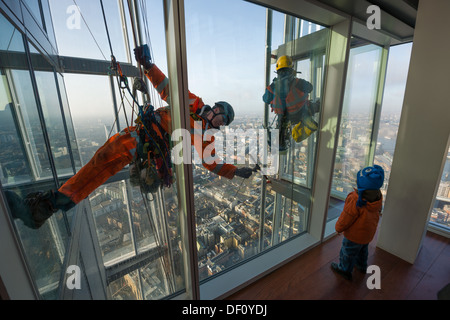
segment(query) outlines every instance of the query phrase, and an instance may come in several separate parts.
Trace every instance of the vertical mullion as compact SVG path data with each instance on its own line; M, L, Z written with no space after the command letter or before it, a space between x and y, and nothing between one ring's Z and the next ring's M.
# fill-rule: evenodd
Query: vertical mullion
M346 82L349 56L352 25L352 19L348 18L343 21L331 27L331 34L327 51L323 96L321 100L320 125L319 125L315 172L311 197L314 199L309 220L308 232L317 239L323 239L325 228L334 168L341 115ZM316 169L320 167L320 171Z
M37 166L35 159L33 156L33 150L31 147L31 143L30 134L26 128L26 127L22 110L22 106L19 101L16 88L12 74L11 69L6 69L6 75L11 95L12 100L15 107L14 111L16 115L18 130L21 138L23 142L24 150L25 154L27 158L30 170L31 176L32 181L37 181L39 177Z
M60 106L61 116L62 116L64 132L66 136L66 140L68 145L69 154L73 170L73 173L77 172L76 171L75 163L72 150L72 144L71 144L68 130L67 125L62 98L60 90L61 90L57 76L56 72L53 72L57 91L58 99Z
M170 102L172 121L172 129L180 129L190 131L190 118L188 96L187 63L184 10L184 0L164 0L164 7L167 53L170 94ZM185 282L188 298L193 299L200 299L200 294L197 251L196 246L196 230L193 182L192 163L183 163L175 165L176 182L178 194L179 209L181 229L181 242L183 250L183 264L185 272ZM190 142L183 141L184 145L184 152L191 152Z
M115 90L114 76L113 75L109 75L110 82L110 86L112 98L114 112L115 116L115 120L116 128L117 132L120 132L119 110L119 109L117 105L117 102ZM121 104L123 104L123 100L122 98ZM120 92L120 87L119 90Z
M277 245L280 241L280 239L278 235L280 228L280 223L282 211L281 197L282 197L280 193L276 192L275 199L274 209L272 217L273 221L272 226L272 246L273 246Z
M380 66L377 85L376 99L374 108L373 117L373 123L370 142L369 151L367 156L366 165L372 165L374 161L377 140L381 114L382 108L382 104L386 79L387 67L388 58L389 52L389 46L387 45L381 49Z
M26 54L27 63L29 67L30 76L37 109L42 131L43 136L46 147L50 165L50 167L55 185L57 188L60 186L57 173L56 167L51 148L51 145L46 126L40 98L35 75L31 59L29 44L27 38L23 35L23 41Z
M273 13L271 9L266 9L266 42L265 65L265 89L270 83L270 74L272 43L272 31ZM261 184L261 193L260 212L259 245L259 252L262 252L264 248L264 236L265 214L266 184L266 179L263 178ZM266 102L264 105L264 121L263 126L266 131L268 126L269 110L269 106ZM267 154L263 151L263 164L267 164ZM266 137L260 135L258 139L266 139Z

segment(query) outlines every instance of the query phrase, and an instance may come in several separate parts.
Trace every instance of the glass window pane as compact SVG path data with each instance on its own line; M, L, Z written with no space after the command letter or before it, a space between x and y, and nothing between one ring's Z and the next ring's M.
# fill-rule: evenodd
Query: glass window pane
M154 197L150 196L152 200L148 202L145 202L141 193L140 188L134 187L136 188L132 188L131 199L131 203L132 221L135 234L137 251L142 252L154 248L156 244L154 225L152 219L151 214L160 208L153 203L156 199Z
M129 297L133 299L158 299L184 288L184 270L180 240L177 193L174 187L151 193L141 193L138 187L132 187L129 180L116 176L90 194L89 198L105 265L110 273L117 272L117 265L123 263L134 264L124 277L121 272L113 275L111 279L121 278L109 284L113 297L119 299ZM86 165L107 139L128 126L135 125L138 110L135 104L133 115L131 98L127 90L121 91L117 86L117 79L106 76L79 74L64 74L64 83L82 165ZM55 18L55 31L59 41L60 53L64 55L102 59L103 54L109 59L109 46L107 42L103 19L97 20L102 16L99 4L81 0L76 2L80 5L81 12L102 48L102 52L98 49L83 20L79 29L68 27L66 10L73 1L50 1L53 16L58 12L64 14ZM117 1L105 7L115 56L120 62L127 61L125 51L117 47L123 46L123 36L120 24L109 25L111 21L120 21ZM154 1L151 7L141 3L146 14L151 15L147 22L152 25L147 31L152 33L152 40L164 41L164 27L162 3ZM124 280L129 286L131 279L139 282L138 290L129 295L117 292L116 284L125 287ZM158 108L168 103L163 103L155 89L151 87L151 104ZM145 260L155 262L157 282L154 272L143 269L135 272L134 266L143 267ZM152 56L155 62L159 57L166 57L165 46L158 45L157 50ZM83 43L88 44L84 48L74 47L73 43L76 38L84 39ZM113 99L113 93L119 110L117 125ZM128 173L125 168L118 174L128 177ZM162 70L167 69L163 62L158 64ZM129 19L128 8L125 8L125 18ZM122 106L120 93L124 93L124 102ZM131 86L134 79L128 77ZM142 98L139 94L138 99L142 104Z
M277 242L281 242L289 239L296 235L306 231L307 213L307 208L300 203L293 201L287 197L281 196L280 204L282 209L281 210L281 217L277 221L279 225L275 227L277 231L276 237L278 237Z
M333 176L329 206L327 216L328 221L338 218L342 211L346 196L356 188L356 175L358 171L369 165L372 161L369 157L369 151L372 135L375 107L381 69L382 48L372 44L364 44L350 48L348 69L340 127Z
M101 7L100 1L82 0L76 0L77 7L73 0L49 0L58 47L59 55L105 60L110 60L111 53ZM111 1L104 1L105 15L107 19L109 32L114 55L118 61L128 61L124 43L124 39L121 20L119 12L119 5L117 0Z
M115 120L109 77L105 76L101 76L74 74L64 74L64 80L71 113L81 160L83 165L87 163L92 157L99 147L103 145L108 138L117 132L115 124Z
M141 288L139 276L139 272L140 271L136 270L129 273L118 279L111 282L108 287L109 294L111 299L118 300L142 300Z
M0 143L2 151L0 154L0 179L3 186L32 180L31 171L26 156L22 138L21 140L20 131L17 130L18 126L17 119L14 106L7 81L6 75L4 70L0 69L1 76L0 85Z
M61 96L63 107L66 126L69 137L70 145L72 153L76 171L78 171L81 167L81 160L74 128L72 119L71 110L69 109L68 100L66 92L65 85L63 77L59 74L57 74L59 88Z
M73 174L74 173L70 156L70 152L68 144L61 112L61 108L57 90L55 76L53 72L49 72L35 71L35 75L45 122L53 156L58 176Z
M13 58L13 61L20 62L24 61L24 58L25 57L11 54L13 52L24 52L23 43L23 39L21 33L16 29L2 16L0 19L0 30L2 30L2 37L0 37L0 48L2 51L9 51L9 58ZM2 61L8 61L5 52L2 52Z
M34 17L36 21L41 27L43 26L41 12L39 0L25 0L22 2L25 2L31 13Z
M7 198L11 219L30 273L38 291L43 299L57 299L61 282L68 238L64 215L61 210L55 213L38 229L31 228L22 221L30 219L30 212L25 210L21 205L22 199L31 193L55 188L48 160L48 153L44 142L41 124L37 111L37 106L23 44L22 34L11 26L1 14L0 23L2 31L0 35L0 53L8 59L0 59L0 139L1 143L0 162L1 186Z
M127 193L125 181L117 182L101 186L89 196L92 213L95 220L97 233L102 253L104 265L108 266L135 255L132 236L131 232L129 210L127 202Z
M343 200L349 192L353 191L356 181L356 173L367 165L369 160L368 155L373 123L375 102L378 86L378 82L380 70L381 47L372 44L350 49L349 66L341 122L335 166L333 175L332 194L337 196Z
M166 265L171 262L170 268L164 269L168 271L174 270L172 272L173 276L168 278L169 283L173 288L172 292L176 292L185 288L185 279L183 263L183 255L184 253L180 241L181 237L180 216L178 202L178 194L175 186L164 189L162 193L162 197L160 198L161 204L165 211L164 216L167 220L165 233L166 231L169 239L167 243L169 251L166 260Z
M65 219L61 210L52 215L38 230L31 229L23 224L19 219L15 220L16 229L22 245L31 274L43 299L47 299L54 300L60 298L58 296L62 278L62 273L64 273L63 265L69 238L64 219ZM30 186L13 187L8 189L9 192L13 192L22 198L31 193L46 190L55 189L54 183L47 183Z
M436 201L430 217L430 222L434 223L444 228L446 232L450 233L450 150L449 148L443 172L439 185L436 197Z
M27 70L11 70L11 77L16 98L19 106L18 110L19 114L19 119L24 122L22 129L26 143L27 151L30 158L34 180L37 180L52 177L48 155L43 135L41 123L38 113L34 92L30 77L30 72Z
M28 162L31 172L30 179L35 180L51 177L51 171L39 117L33 88L26 58L23 41L21 33L17 30L1 15L0 24L5 31L0 38L2 54L5 59L1 58L2 92L2 108L11 116L14 121L10 122L10 125L15 123L18 135L23 141L22 146L16 150L25 150L26 156L22 156L22 161ZM6 111L8 107L11 111Z
M288 152L288 156L282 158L282 164L281 165L284 169L285 177L289 180L293 181L298 184L311 188L314 165L314 158L317 141L317 134L312 133L308 138L296 143L293 138L289 137L290 143L290 148ZM297 72L300 73L297 77L307 81L314 85L309 97L311 101L320 101L324 77L324 68L325 52L321 51L308 53L309 58L295 62ZM313 118L316 123L319 123L320 111L314 114ZM323 41L328 37L328 33L323 32L323 36L319 38ZM296 124L294 121L291 125L291 133Z
M185 4L189 91L202 97L204 103L211 106L218 101L225 101L233 106L235 114L234 122L215 135L215 147L217 154L224 162L241 167L255 167L255 160L246 155L256 142L250 140L253 131L263 129L265 104L262 98L265 92L266 8L242 1L220 1L214 2L190 1ZM281 157L280 169L272 174L286 182L286 191L275 190L266 184L266 190L261 191L263 178L259 172L253 174L251 178L245 179L235 176L232 181L207 170L200 161L194 161L198 156L195 150L193 168L197 230L197 240L199 271L201 280L236 266L241 262L260 253L260 248L266 248L297 236L306 230L310 203L300 203L291 197L292 185L297 184L311 189L315 151L317 141L315 135L300 143L290 142L287 155ZM313 91L305 96L310 100L321 98L324 61L330 31L294 17L274 11L272 29L268 31L272 39L272 55L285 54L293 57L295 76L311 83ZM275 114L269 108L268 124L274 129ZM270 63L270 83L275 76L275 58ZM264 191L265 203L260 202ZM297 125L292 119L289 126ZM261 145L264 139L260 135ZM310 47L313 42L316 48Z
M389 56L387 68L385 87L383 97L382 109L380 117L380 121L377 138L377 143L374 161L375 164L382 166L385 172L385 182L381 190L383 194L383 202L386 198L386 194L388 189L390 173L393 159L402 109L410 58L411 53L412 43L408 43L391 47L389 51Z
M46 29L46 32L49 40L55 49L57 48L56 40L54 31L53 24L50 7L49 4L49 0L41 0L45 25Z
M162 299L170 294L175 291L171 287L172 284L167 280L171 278L166 274L170 271L161 259L156 259L150 262L142 268L140 270L141 279L142 287L143 299L148 300L157 300Z

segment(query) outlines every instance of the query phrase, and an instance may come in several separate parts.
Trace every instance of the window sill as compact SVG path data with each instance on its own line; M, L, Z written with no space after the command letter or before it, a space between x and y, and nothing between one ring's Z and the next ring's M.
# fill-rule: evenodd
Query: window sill
M200 294L201 300L210 300L225 297L239 289L253 282L281 266L287 263L296 257L320 242L320 241L311 235L306 233L281 245L274 249L268 251L242 265L212 279L204 282L200 286Z

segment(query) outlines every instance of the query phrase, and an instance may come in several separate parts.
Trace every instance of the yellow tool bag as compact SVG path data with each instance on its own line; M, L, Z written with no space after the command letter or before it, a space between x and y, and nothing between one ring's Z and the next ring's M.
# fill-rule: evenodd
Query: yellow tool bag
M296 125L294 127L292 130L292 136L295 142L300 142L306 139L318 129L318 123L311 117L307 117L302 120Z

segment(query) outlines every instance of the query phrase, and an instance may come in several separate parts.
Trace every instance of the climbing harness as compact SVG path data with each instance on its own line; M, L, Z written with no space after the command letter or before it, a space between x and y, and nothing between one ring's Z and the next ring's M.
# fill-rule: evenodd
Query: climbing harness
M161 99L153 90L149 91L143 79L143 72L138 62L140 76L133 79L132 92L127 78L123 73L121 65L115 58L108 27L103 0L99 0L101 7L111 55L109 75L116 78L119 90L121 103L120 108L116 111L114 123L108 136L110 138L115 125L118 121L119 113L123 110L127 126L125 130L135 136L138 143L135 159L130 164L130 181L132 185L139 186L144 206L150 225L150 231L155 239L157 256L167 280L168 292L175 292L176 282L173 262L169 255L171 244L170 237L167 232L168 228L167 217L155 208L158 201L159 208L163 208L162 197L162 187L173 185L172 167L170 153L171 148L169 134L163 130L159 122L158 114L150 101L155 101L154 96L159 97L159 105L163 105ZM127 0L134 40L135 47L138 47L138 41L135 33L136 28L132 13L133 11L132 3L139 4L141 12L147 12L146 0ZM81 11L78 11L89 32L105 60L108 60L104 54ZM135 130L130 127L124 104L125 99L132 108L131 123L137 124ZM150 43L147 18L145 14L140 18L145 28L146 43ZM137 98L137 91L143 92L143 101L141 105ZM149 58L151 57L151 45L147 53ZM78 7L76 0L71 1ZM131 101L127 98L127 94L131 97ZM148 263L154 263L153 259ZM137 118L133 121L135 114ZM156 198L154 194L160 195ZM129 214L132 220L133 215ZM123 5L122 1L118 2Z
M109 69L110 75L116 77L121 99L121 107L125 115L127 128L130 128L124 105L124 100L128 101L132 108L131 123L135 124L135 132L137 140L136 154L130 166L130 183L134 186L139 186L146 212L156 241L160 259L167 277L170 292L175 292L175 282L172 263L169 254L169 237L166 233L168 223L163 215L157 214L154 201L159 201L159 197L155 198L154 194L160 194L164 187L170 188L174 182L171 158L171 142L170 135L161 127L159 114L155 111L148 88L143 79L142 66L138 63L140 77L135 77L131 88L127 78L124 74L120 63L116 59L114 54L103 4L103 0L100 0L101 7L111 53L111 63ZM138 40L135 32L136 28L132 14L133 10L131 0L127 0L135 46L138 47ZM150 39L147 20L144 13L143 19L148 44ZM145 1L139 0L140 9L146 13ZM138 91L143 94L144 103L139 103L137 96ZM145 53L147 58L151 62L151 49L147 47ZM127 93L131 98L131 102L126 98ZM119 109L116 115L116 122L118 117ZM135 114L137 118L133 121Z
M137 91L141 92L149 98L148 88L142 78L142 71L141 66L138 66L140 71L140 78L136 77L133 83L133 90L132 92L127 78L123 73L120 63L115 58L112 46L103 4L103 0L100 0L106 30L111 53L111 63L109 69L110 74L116 77L121 99L121 106L125 97L123 92L126 91L132 100L132 111L133 117L135 112L134 107L137 106L136 130L138 134L138 141L137 154L130 169L132 184L140 187L144 193L156 193L160 187L171 187L174 181L170 152L171 148L169 134L161 127L154 108L149 101L141 105L137 98ZM151 60L150 49L145 45L140 47L142 53L145 57L145 60ZM125 108L122 108L127 122L127 128L129 126ZM162 137L156 132L155 126L162 136ZM128 2L130 11L131 9L130 3ZM135 41L137 41L135 34L134 36Z

